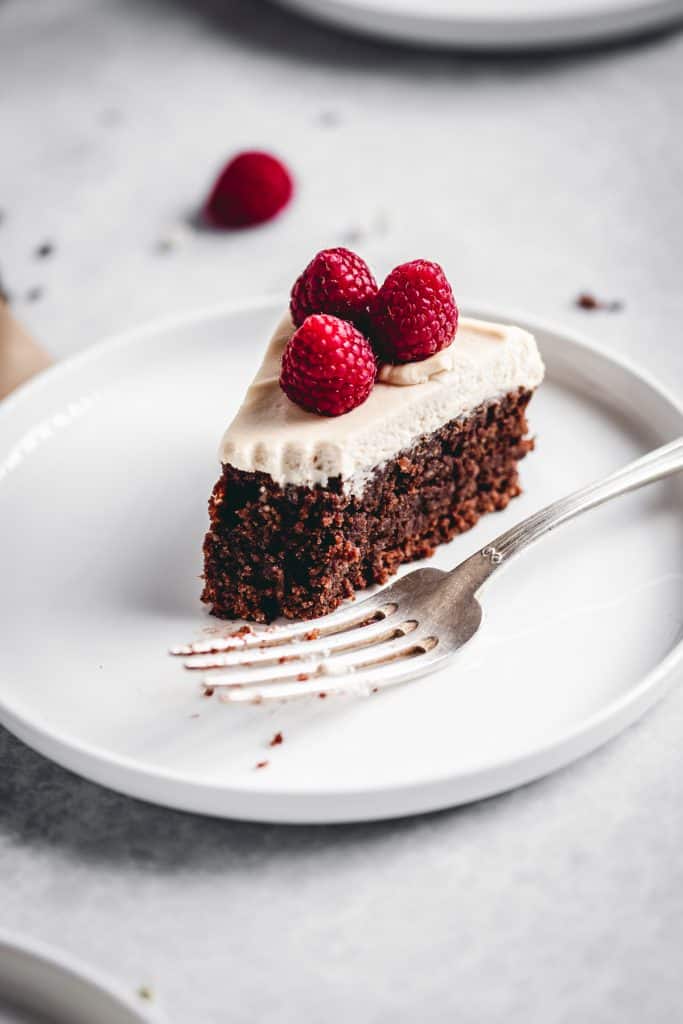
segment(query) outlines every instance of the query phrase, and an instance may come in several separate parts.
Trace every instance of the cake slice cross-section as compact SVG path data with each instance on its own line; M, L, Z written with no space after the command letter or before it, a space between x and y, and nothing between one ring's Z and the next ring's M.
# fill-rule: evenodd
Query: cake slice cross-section
M535 445L528 435L526 409L533 392L543 379L544 367L533 335L519 327L462 318L452 345L419 362L381 366L375 386L365 402L344 415L329 418L300 408L278 386L282 354L295 329L288 314L275 330L261 366L220 446L222 472L209 501L210 527L204 542L204 600L217 617L265 622L278 618L309 619L328 613L359 589L386 581L402 564L431 555L438 545L471 528L483 514L504 508L520 491L517 464Z

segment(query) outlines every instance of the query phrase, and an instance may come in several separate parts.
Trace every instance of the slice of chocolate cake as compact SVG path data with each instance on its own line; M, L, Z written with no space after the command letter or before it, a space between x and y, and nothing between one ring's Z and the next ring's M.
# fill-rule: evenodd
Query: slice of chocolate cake
M283 352L295 329L288 315L276 330L263 363L221 445L222 474L210 499L210 528L204 543L205 579L203 599L217 616L267 622L279 616L305 620L331 611L356 590L386 580L401 564L430 555L438 545L473 526L482 514L504 508L520 491L516 463L534 447L527 435L526 406L543 376L543 365L533 335L517 327L462 319L453 342L419 361L383 365L367 398L343 415L323 415L303 409L288 398L279 384Z

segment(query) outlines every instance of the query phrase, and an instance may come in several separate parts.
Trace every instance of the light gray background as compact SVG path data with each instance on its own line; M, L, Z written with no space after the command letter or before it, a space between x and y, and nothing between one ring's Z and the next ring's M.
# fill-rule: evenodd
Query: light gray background
M256 1L0 0L0 271L17 313L59 358L148 318L287 286L316 249L343 241L360 249L381 271L418 254L443 261L458 294L561 319L644 363L679 393L683 390L683 292L681 288L683 35L579 55L499 59L411 53L333 34ZM640 724L590 758L524 790L463 809L413 820L342 828L279 828L211 821L143 805L88 784L55 767L0 730L0 924L52 942L114 973L132 989L148 984L175 1024L440 1021L556 1024L563 1021L668 1022L680 1015L683 932L683 692L679 689ZM218 166L234 150L256 144L282 153L297 174L297 204L276 224L231 237L191 232L168 254L158 252L157 241L191 216ZM582 288L626 303L621 314L580 312L571 301ZM57 244L55 256L39 262L33 249L45 239ZM25 294L40 284L43 298L29 303Z

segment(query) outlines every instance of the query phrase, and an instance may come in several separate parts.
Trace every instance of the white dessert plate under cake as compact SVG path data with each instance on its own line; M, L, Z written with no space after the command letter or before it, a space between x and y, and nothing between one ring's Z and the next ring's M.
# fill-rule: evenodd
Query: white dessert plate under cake
M484 623L477 637L447 669L402 688L368 697L302 701L287 705L232 707L202 696L199 685L167 652L216 625L199 603L207 498L218 472L217 447L225 425L240 402L284 303L266 300L163 322L109 341L43 374L0 406L0 622L0 721L38 751L91 780L143 799L200 813L287 823L377 819L450 806L512 788L564 765L614 736L655 702L680 675L683 652L683 480L674 478L617 500L574 522L519 558L487 588ZM538 447L520 466L524 494L439 551L431 564L450 568L515 522L550 501L683 433L683 408L645 374L568 332L515 313L464 305L466 313L488 320L518 323L536 334L548 372L528 410ZM284 742L268 746L278 731Z
M519 50L533 48L567 47L613 41L674 24L683 18L682 0L279 0L284 4L305 14L338 27L382 39L417 45L471 49Z
M152 1024L161 1020L151 1007L144 1008L140 998L122 991L112 982L70 956L35 941L0 932L0 1024Z

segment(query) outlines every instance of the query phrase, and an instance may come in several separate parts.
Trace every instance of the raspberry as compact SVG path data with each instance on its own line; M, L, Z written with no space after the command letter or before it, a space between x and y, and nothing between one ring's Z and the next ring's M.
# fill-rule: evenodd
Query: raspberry
M302 408L325 416L336 416L347 412L364 402L372 390L376 374L376 361L370 343L351 323L327 314L317 314L308 317L293 335L286 346L281 363L280 385L287 396Z
M457 330L458 310L451 287L441 267L436 263L424 260L416 260L396 267L388 276L379 290L371 308L371 335L378 351L386 362L402 363L422 360L445 348L452 342Z
M321 251L312 260L294 284L291 295L290 308L294 324L299 327L308 316L317 313L326 313L351 321L362 329L366 326L368 317L368 304L377 292L377 283L365 261L351 250L340 247Z
M292 196L293 184L289 171L278 159L264 152L250 151L241 153L228 162L217 178L203 207L203 218L211 225L218 228L237 228L258 224L272 219L286 206Z

